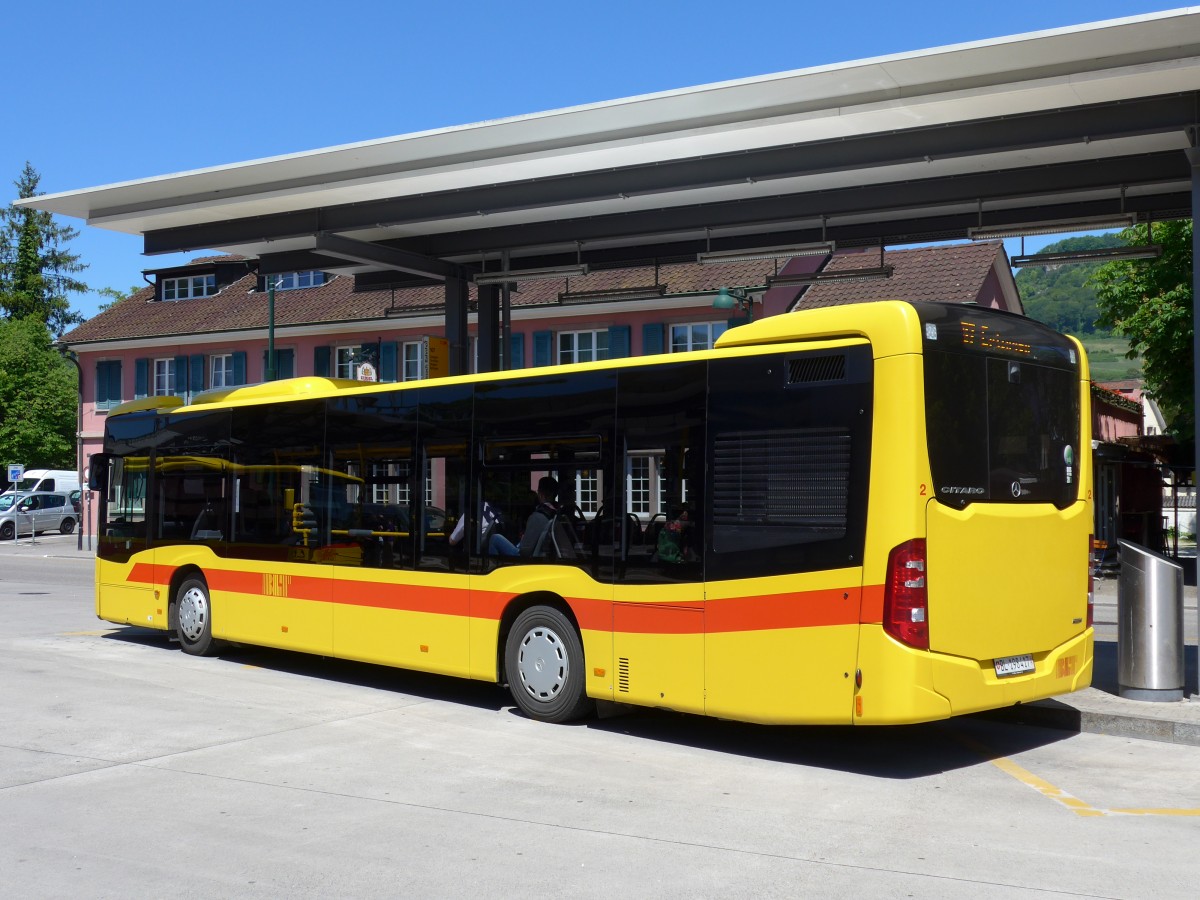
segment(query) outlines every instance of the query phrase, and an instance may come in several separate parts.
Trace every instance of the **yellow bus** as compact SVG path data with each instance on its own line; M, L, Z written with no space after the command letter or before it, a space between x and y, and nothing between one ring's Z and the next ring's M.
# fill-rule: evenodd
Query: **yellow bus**
M92 458L93 488L101 492L96 610L101 619L174 632L187 653L209 654L223 641L268 646L507 684L522 712L554 723L583 717L600 701L767 723L887 724L926 721L1048 697L1088 686L1094 661L1089 555L1092 529L1089 375L1082 345L1023 317L972 306L889 301L786 314L726 331L713 350L385 385L305 377L200 394L188 407L166 397L137 400L109 412L103 453Z

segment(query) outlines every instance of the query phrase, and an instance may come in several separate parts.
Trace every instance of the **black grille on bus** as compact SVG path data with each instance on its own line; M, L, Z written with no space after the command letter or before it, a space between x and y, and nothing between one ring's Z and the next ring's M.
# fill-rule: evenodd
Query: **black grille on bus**
M789 384L794 384L844 380L845 374L846 358L844 354L817 356L808 355L789 361Z

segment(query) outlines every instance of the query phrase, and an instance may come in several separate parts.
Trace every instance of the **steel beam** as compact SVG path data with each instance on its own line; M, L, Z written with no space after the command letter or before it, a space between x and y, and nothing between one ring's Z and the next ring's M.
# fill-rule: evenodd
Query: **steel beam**
M462 276L459 267L440 259L428 257L402 249L357 240L326 232L320 232L315 235L315 252L322 255L438 279L445 279Z

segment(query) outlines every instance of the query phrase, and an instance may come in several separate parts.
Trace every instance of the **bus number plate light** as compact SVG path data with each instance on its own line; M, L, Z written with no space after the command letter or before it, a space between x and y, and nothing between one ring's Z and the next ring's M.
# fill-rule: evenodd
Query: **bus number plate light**
M1033 672L1036 668L1031 654L1024 654L1003 658L995 658L994 663L996 677L1004 677Z

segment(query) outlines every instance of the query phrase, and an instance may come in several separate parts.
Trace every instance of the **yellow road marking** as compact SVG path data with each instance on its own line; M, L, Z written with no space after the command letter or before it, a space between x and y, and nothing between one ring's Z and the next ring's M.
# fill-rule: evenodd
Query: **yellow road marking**
M1115 815L1200 817L1200 808L1123 808L1105 809L1097 808L1049 783L1008 758L994 755L987 747L963 735L956 735L959 741L982 756L989 762L1012 777L1065 807L1080 816L1090 817Z

